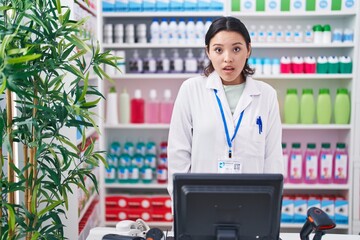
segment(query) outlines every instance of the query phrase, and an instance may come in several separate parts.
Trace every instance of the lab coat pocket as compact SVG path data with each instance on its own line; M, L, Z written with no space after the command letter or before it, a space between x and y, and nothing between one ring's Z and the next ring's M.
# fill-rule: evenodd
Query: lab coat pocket
M244 154L244 156L252 158L256 158L264 156L265 148L265 135L263 132L259 132L259 128L256 126L245 126L247 127L239 128L238 133L239 138L238 139L237 144L239 148L240 152Z

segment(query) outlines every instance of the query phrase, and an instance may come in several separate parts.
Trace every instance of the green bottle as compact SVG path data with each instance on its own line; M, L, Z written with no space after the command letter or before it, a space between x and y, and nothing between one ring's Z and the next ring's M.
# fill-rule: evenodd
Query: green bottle
M322 88L324 89L319 89L319 93L317 101L317 107L316 105L317 111L317 123L320 124L330 124L331 121L332 107L331 99L330 94L330 90L327 88Z
M350 98L347 89L339 88L341 89L337 89L337 94L335 98L334 107L334 119L336 124L348 124L350 119Z
M315 102L312 89L303 89L303 90L300 102L300 123L305 124L312 124L314 123L315 111Z
M297 89L288 89L285 97L284 106L284 122L287 124L297 124L299 121L299 108L300 108L298 95L297 94Z

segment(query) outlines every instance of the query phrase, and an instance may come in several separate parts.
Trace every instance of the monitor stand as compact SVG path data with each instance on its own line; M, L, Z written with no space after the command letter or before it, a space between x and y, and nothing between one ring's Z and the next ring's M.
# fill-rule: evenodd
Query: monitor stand
M238 240L237 235L237 231L236 229L232 229L220 228L221 229L217 229L217 240Z

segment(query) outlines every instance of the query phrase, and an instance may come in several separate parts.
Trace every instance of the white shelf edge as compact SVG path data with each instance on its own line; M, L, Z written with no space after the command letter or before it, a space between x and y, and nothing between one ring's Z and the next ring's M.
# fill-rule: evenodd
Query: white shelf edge
M253 75L253 78L257 80L304 80L308 79L313 80L327 80L331 79L344 80L350 80L354 77L353 74L277 74L275 75ZM146 73L126 73L128 74L115 75L111 75L112 79L171 79L185 79L201 75L202 73L163 73L154 73L150 74Z
M155 17L207 17L214 17L223 16L225 13L225 11L180 11L170 11L166 12L160 11L147 12L141 11L143 12L103 12L103 17L106 18L123 18L134 17L138 18Z
M120 183L105 183L105 188L109 188L116 189L114 188L121 189L166 189L167 187L167 183L163 184L151 183L147 184L139 183L130 184Z
M284 190L348 190L350 189L350 185L348 184L333 184L335 183L327 184L303 184L305 183L297 184L285 183L284 186Z
M106 130L107 129L141 129L139 130L146 129L169 129L169 124L122 124L114 125L106 124L106 122L104 126Z
M354 42L348 43L334 43L326 44L304 43L265 43L254 42L251 47L255 49L258 48L295 48L293 49L302 48L354 48ZM163 44L141 43L103 43L103 47L107 49L138 49L142 48L146 49L151 48L172 48L170 49L177 48L205 48L205 46L201 44L196 44L192 43L186 44Z
M172 226L172 222L158 222L150 221L146 221L147 224L151 226L166 227L170 227ZM117 221L106 221L105 224L107 226L114 226L119 222Z
M349 124L308 124L310 125L304 124L282 124L282 129L285 130L349 130L351 129L351 125Z
M282 18L295 17L293 18L302 17L300 18L307 17L314 17L318 18L329 17L341 17L352 16L356 15L356 11L339 11L321 12L313 11L303 12L295 13L297 12L284 11L276 13L264 12L244 12L232 11L231 10L230 15L236 17L254 17L259 18L257 17L264 18L274 17L278 18L278 17Z
M90 8L87 4L80 0L74 0L74 2L90 13L94 16L96 17L97 16L96 11L96 9L94 9Z
M86 203L83 209L80 212L80 216L79 214L78 221L80 222L91 205L92 203L98 195L96 191L94 191L94 192L90 197Z

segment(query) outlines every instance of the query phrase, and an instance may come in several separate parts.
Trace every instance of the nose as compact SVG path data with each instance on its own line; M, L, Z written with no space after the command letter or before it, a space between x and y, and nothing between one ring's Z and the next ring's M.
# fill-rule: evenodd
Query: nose
M233 61L233 57L231 52L227 51L224 53L224 61L225 63L229 63Z

